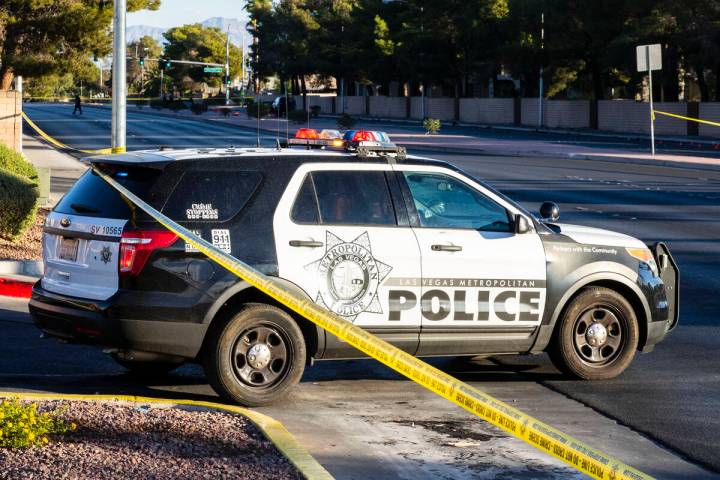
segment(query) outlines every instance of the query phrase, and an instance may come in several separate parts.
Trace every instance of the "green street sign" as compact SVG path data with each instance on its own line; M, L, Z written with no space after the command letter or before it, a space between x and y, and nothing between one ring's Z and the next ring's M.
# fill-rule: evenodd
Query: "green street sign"
M222 67L206 67L208 66L204 67L204 73L220 73L224 71L224 68Z

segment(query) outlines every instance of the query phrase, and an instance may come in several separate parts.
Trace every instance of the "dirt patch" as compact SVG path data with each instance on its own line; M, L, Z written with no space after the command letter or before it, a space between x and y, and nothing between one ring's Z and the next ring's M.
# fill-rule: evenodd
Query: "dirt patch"
M402 420L395 420L394 423L406 426L418 426L437 433L461 440L468 440L485 442L498 437L495 435L491 435L475 431L468 428L461 421L434 421L430 420L424 421Z
M8 240L0 237L0 260L42 260L42 230L47 216L50 210L46 208L39 208L37 213L35 222L28 230L28 231L15 242L11 242Z
M0 478L5 479L154 479L158 480L171 479L302 479L297 471L262 434L258 429L242 416L221 412L145 406L138 407L109 402L84 402L48 401L39 403L39 410L68 409L60 416L79 425L75 432L54 436L46 447L23 450L0 450Z

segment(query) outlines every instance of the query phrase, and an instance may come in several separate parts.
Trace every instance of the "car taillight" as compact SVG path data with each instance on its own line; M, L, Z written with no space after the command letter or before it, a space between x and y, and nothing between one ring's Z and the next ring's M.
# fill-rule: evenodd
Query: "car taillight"
M167 230L135 230L122 233L120 244L119 263L119 270L121 274L131 276L138 275L144 267L151 253L156 249L169 247L179 238L174 233Z

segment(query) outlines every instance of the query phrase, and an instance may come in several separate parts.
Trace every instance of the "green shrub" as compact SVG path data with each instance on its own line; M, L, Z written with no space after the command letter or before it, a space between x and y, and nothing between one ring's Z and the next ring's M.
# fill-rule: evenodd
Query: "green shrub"
M321 111L321 106L319 105L314 105L310 107L310 114L312 118L317 118L319 115Z
M441 123L439 119L430 118L426 118L423 122L423 126L425 129L427 134L437 134L441 127Z
M266 103L261 103L249 102L247 105L247 113L249 117L254 118L258 117L263 118L269 115L271 108L270 104Z
M32 180L0 168L0 236L15 240L25 232L34 222L39 198L39 189L37 183Z
M162 99L153 99L149 101L149 103L150 107L154 109L159 109L157 110L164 108L166 102Z
M295 123L303 123L307 121L308 117L308 112L301 110L293 110L288 113L288 121Z
M355 119L348 114L344 113L338 117L337 123L339 127L346 130L351 128L355 125L356 121L356 119Z
M29 179L37 180L38 174L34 166L25 159L23 155L0 143L0 169L8 171Z
M174 100L176 101L173 101L168 104L168 108L173 111L178 111L183 109L187 109L188 107L185 101L178 100Z
M68 432L76 429L76 425L61 419L59 411L49 412L37 412L37 403L22 402L16 398L4 400L0 404L0 448L27 448L33 446L43 446L49 442L48 435Z

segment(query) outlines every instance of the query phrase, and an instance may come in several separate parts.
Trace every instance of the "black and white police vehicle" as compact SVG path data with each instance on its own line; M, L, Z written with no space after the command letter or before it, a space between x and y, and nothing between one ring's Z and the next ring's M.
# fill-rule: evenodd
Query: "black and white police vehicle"
M596 380L616 377L629 365L637 350L649 351L674 328L678 319L678 270L665 244L649 246L630 236L598 229L557 223L557 206L544 203L538 219L515 202L450 164L405 155L380 132L349 132L342 141L336 133L302 129L294 142L306 148L166 149L93 157L90 161L160 211L215 245L342 317L417 356L466 356L549 352L557 367L578 378ZM305 366L315 360L358 358L361 353L273 301L197 251L129 203L96 174L88 170L53 209L44 228L44 276L34 287L29 307L35 323L46 334L66 341L103 346L123 367L142 372L166 372L185 362L202 362L211 386L225 397L250 407L274 402L300 380Z

